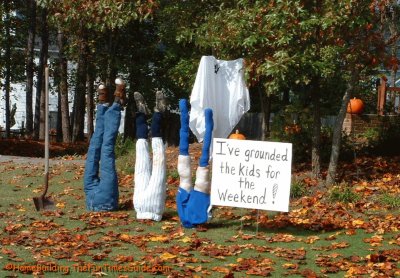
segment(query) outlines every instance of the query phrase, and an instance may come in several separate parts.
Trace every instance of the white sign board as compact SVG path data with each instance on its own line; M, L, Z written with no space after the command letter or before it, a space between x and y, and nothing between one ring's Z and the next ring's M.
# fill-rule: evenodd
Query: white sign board
M289 208L289 202L291 178L292 144L288 143L266 142L262 141L240 140L214 138L213 143L212 179L211 190L211 205L217 205L288 212Z

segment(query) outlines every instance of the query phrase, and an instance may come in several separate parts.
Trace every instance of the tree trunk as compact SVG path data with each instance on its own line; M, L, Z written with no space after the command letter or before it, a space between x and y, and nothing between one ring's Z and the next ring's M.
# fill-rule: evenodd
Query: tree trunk
M271 102L271 97L269 93L264 92L262 83L258 85L258 90L260 99L261 107L261 112L263 117L262 128L262 132L261 139L262 141L266 140L269 136L270 130L270 122Z
M45 86L43 86L43 87L40 99L40 116L39 135L39 140L45 140L45 122L46 106L45 108L46 101ZM44 82L46 82L45 79Z
M321 179L321 162L320 153L321 145L320 147L321 141L321 122L320 99L320 93L319 82L320 81L316 80L312 94L313 114L313 119L312 142L312 175L314 179Z
M136 136L135 132L136 128L135 119L136 116L134 104L131 100L127 105L125 112L124 127L124 140L128 138L134 139ZM133 99L133 94L129 93L129 95L128 95L130 99Z
M73 117L72 136L72 142L83 141L84 139L84 124L85 106L86 84L86 74L84 62L79 60L77 68L77 75L75 92L74 99Z
M66 143L70 143L71 141L70 118L69 113L68 90L68 70L67 72L68 63L64 53L65 40L63 32L59 31L57 38L58 47L59 51L59 75L60 73L59 90L61 119L62 133L63 138L61 139Z
M290 94L289 94L290 92L288 88L287 88L285 89L284 90L282 96L282 102L284 106L289 105L290 101Z
M33 130L33 109L32 105L33 99L33 90L34 68L34 47L36 27L36 0L28 0L27 4L30 11L29 16L29 21L28 40L27 45L26 74L27 78L26 85L26 126L25 126L27 134L31 135Z
M34 124L34 131L33 136L35 140L39 139L39 134L41 138L44 138L44 120L43 115L44 111L41 111L41 108L44 108L44 98L42 98L42 91L44 87L44 68L47 64L48 50L48 42L49 36L48 32L47 15L47 9L43 8L41 14L41 45L39 66L38 73L36 91L35 113Z
M265 132L265 139L269 138L270 134L270 126L271 112L272 96L269 92L265 97L265 109L264 114Z
M86 47L87 39L84 33L81 37L82 41L80 44L80 51L78 60L77 71L76 84L74 100L73 117L72 142L84 141L84 125L85 107L86 85L87 60Z
M87 113L87 138L89 142L94 130L94 96L95 92L94 88L95 76L94 66L90 63L89 64L89 69L87 75L87 109L86 107Z
M109 88L115 88L115 86L114 81L118 72L117 66L115 61L116 51L117 44L115 43L117 34L113 29L109 32L108 53L109 55L107 56L108 58L107 68L106 85ZM110 97L112 97L112 94L109 94ZM112 102L112 99L108 100Z
M321 145L321 121L320 98L320 78L318 75L315 77L311 79L313 79L311 83L312 88L311 95L311 99L313 107L313 121L312 140L312 144L311 148L312 150L312 155L311 159L312 163L312 177L319 180L321 177L321 160L320 155ZM319 24L315 29L314 38L315 38L316 52L317 57L321 57L321 53L319 41L321 41L321 37L320 33L321 27ZM321 13L322 3L320 0L315 0L315 9L317 13Z
M11 69L11 51L10 30L11 26L10 25L10 10L9 1L4 1L5 16L4 20L5 30L5 35L6 43L4 56L5 60L5 82L4 86L5 92L5 107L6 133L6 137L9 138L10 136L10 124L11 120L10 113L10 103Z
M347 106L351 98L356 82L358 82L359 72L355 70L352 74L351 79L347 85L347 88L344 95L342 99L342 103L337 117L335 121L333 133L331 154L330 159L326 181L325 185L329 186L334 184L336 176L341 144L342 130L343 122L345 118L347 110Z
M62 123L61 106L61 94L59 89L58 92L58 98L57 115L57 127L56 138L57 142L62 142L63 135L62 130Z
M130 101L127 105L125 112L124 131L124 141L128 138L134 139L136 136L136 126L135 121L136 111L134 101ZM135 85L134 78L135 80L135 74L133 73L134 69L130 69L130 88L131 88L128 93L127 91L128 96L128 100L129 99L133 100L134 98L133 97Z

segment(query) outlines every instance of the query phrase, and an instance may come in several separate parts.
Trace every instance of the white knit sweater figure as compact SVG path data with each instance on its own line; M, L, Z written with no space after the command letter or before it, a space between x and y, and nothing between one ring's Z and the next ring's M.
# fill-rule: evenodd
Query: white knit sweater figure
M152 118L151 131L153 138L151 139L152 145L153 157L152 166L149 151L149 145L147 140L148 136L148 127L146 121L147 108L144 102L143 96L139 93L135 92L134 97L139 111L136 116L136 134L138 139L136 145L135 178L135 182L133 202L134 207L137 213L137 219L148 219L156 221L160 221L165 210L166 190L166 170L165 147L162 140L161 128L162 112L165 107L162 102L164 99L164 94L157 92L156 98L159 105L156 108Z
M150 219L156 221L160 221L165 208L166 190L166 171L165 148L161 138L157 137L152 139L153 161L151 166L151 162L149 152L149 145L146 139L138 139L136 146L135 178L134 198L133 199L134 207L137 213L137 219Z

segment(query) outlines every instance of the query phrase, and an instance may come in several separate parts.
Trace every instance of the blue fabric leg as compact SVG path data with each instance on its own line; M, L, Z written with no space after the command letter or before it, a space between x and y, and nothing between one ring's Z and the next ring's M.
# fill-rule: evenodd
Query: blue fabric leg
M93 202L92 210L97 211L105 211L116 210L118 207L118 200L119 196L118 187L118 180L115 165L115 154L114 149L120 123L121 115L121 107L119 103L114 103L107 111L104 116L104 129L103 142L101 152L101 156L100 173L101 177L100 182L95 191Z
M203 142L202 152L201 156L199 160L199 165L200 167L204 167L208 166L209 162L210 152L210 147L212 140L212 133L214 125L213 120L213 113L212 109L206 109L205 112L205 134Z
M191 228L193 227L187 219L187 212L186 210L187 204L190 198L190 192L192 191L191 178L189 150L189 122L188 103L186 99L182 99L179 101L180 115L180 121L181 125L180 130L180 142L179 147L178 168L178 172L180 176L181 182L180 186L177 193L176 198L177 211L181 221L182 225L187 228Z
M91 138L86 161L85 165L84 182L84 190L86 197L86 205L87 209L89 208L94 188L99 185L99 164L101 153L101 148L103 140L104 128L104 114L109 107L102 104L97 105L96 117L96 121L95 130Z
M179 153L182 155L189 155L189 118L188 107L188 103L186 99L181 99L179 102L179 108L181 113L180 118L181 125L180 130L180 136Z
M208 220L208 209L210 205L210 196L209 171L207 167L209 163L210 151L210 147L212 139L213 123L213 114L211 109L205 109L205 117L206 129L204 138L203 143L202 152L201 156L199 160L199 166L196 173L196 180L194 190L192 190L190 194L190 198L186 206L187 217L187 221L192 225L197 225L206 223Z
M151 133L153 138L160 137L162 137L161 127L162 113L160 112L154 112L152 119L151 128Z
M178 214L182 224L185 228L190 228L194 227L188 219L187 210L187 205L191 196L191 193L180 187L179 186L178 191L176 197L176 201Z
M146 121L146 116L144 113L138 112L140 113L136 113L136 137L139 139L147 139L148 137L148 127Z

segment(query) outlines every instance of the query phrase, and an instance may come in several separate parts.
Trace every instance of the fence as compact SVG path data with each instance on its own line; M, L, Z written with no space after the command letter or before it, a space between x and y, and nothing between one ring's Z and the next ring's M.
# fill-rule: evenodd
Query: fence
M393 116L363 115L355 115L347 114L343 124L343 131L348 134L351 132L358 134L364 132L370 128L376 128L383 125L387 122L400 121L400 116L397 115ZM263 116L261 113L245 113L241 119L234 129L234 130L238 129L243 134L250 140L261 140L262 136ZM179 140L180 118L179 114L173 113L167 114L163 123L163 127L164 139L168 146L179 146ZM333 127L336 117L334 116L328 116L323 118L322 119L322 125L328 127ZM23 138L24 133L22 128L17 130L12 130L10 135L14 138ZM53 113L51 119L51 128L56 128L56 112ZM0 130L0 138L5 138L5 130ZM190 142L196 141L195 137L191 132L190 137ZM52 135L52 141L55 141L55 135ZM273 115L271 115L271 119L273 119Z

